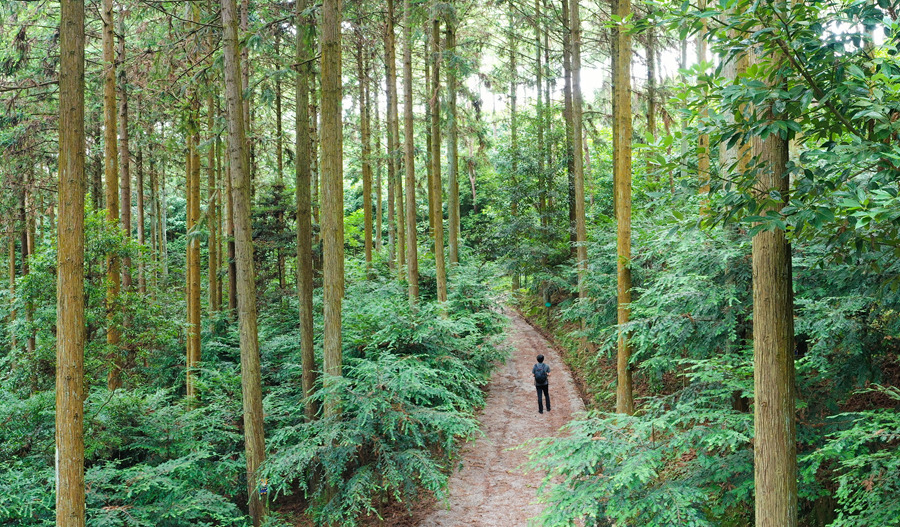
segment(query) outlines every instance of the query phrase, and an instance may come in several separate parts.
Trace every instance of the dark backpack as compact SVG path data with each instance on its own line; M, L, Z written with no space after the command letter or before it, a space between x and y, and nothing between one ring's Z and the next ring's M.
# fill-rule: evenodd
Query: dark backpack
M543 364L538 364L534 375L536 383L542 385L547 383L548 377L547 367Z

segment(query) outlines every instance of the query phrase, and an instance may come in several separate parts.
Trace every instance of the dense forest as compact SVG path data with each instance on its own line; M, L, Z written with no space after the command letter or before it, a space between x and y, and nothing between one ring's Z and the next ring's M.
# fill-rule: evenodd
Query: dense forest
M529 524L553 526L900 527L900 6L894 0L402 0L41 0L0 2L0 236L4 238L0 313L0 526L163 526L411 525L427 509L454 509L451 479L477 465L468 447L482 438L504 360L534 360L516 336L529 321L566 362L552 365L555 431L537 434L538 413L506 414L507 424L534 431L517 449L527 462L502 469L534 483L522 500L541 504ZM560 370L572 373L586 411L560 415ZM533 401L531 365L516 378ZM498 526L467 511L467 524Z

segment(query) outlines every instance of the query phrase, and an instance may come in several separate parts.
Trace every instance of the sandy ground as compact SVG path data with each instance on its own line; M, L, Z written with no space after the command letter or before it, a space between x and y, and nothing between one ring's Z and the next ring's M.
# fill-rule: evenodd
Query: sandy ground
M437 503L434 509L415 522L418 526L442 526L523 527L542 510L542 506L534 503L540 474L527 475L519 468L527 459L527 450L507 450L535 437L548 437L558 434L558 429L572 419L572 414L583 410L583 405L570 374L556 352L540 334L515 313L509 313L511 320L507 341L515 348L508 362L495 372L489 385L487 403L479 417L485 436L464 447L462 467L451 477L449 504ZM539 414L531 370L537 354L543 354L550 367L550 395L552 411Z

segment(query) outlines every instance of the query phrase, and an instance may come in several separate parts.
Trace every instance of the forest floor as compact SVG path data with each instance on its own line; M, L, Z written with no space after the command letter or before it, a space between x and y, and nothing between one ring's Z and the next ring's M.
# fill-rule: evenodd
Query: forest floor
M558 353L542 335L517 314L510 312L511 324L508 330L507 342L513 349L507 363L496 370L488 386L487 402L479 417L484 435L464 447L462 464L451 477L448 503L435 502L426 510L416 511L401 524L428 527L444 526L523 527L542 511L542 505L535 503L537 488L542 478L541 474L525 474L521 466L528 459L528 449L509 450L532 438L558 435L561 427L570 421L575 413L583 410L584 406L571 375ZM552 411L539 414L531 369L538 354L543 354L550 367L550 395Z

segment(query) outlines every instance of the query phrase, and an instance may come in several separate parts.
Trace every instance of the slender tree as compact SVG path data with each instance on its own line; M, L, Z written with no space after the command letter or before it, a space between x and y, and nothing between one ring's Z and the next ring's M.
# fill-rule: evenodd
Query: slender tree
M569 235L571 256L577 258L576 244L577 240L576 233L576 218L575 168L572 89L572 70L571 57L572 45L569 0L562 0L562 16L564 24L563 31L564 109L567 180L567 197L569 217Z
M614 30L613 107L614 157L615 212L617 224L617 320L620 328L629 321L631 297L631 200L632 158L631 69L632 47L631 36L627 29L619 25ZM620 330L618 339L616 411L620 413L632 414L634 410L632 383L630 364L631 348L627 334ZM623 20L631 13L631 0L615 0L616 17Z
M759 231L752 240L754 383L754 447L755 515L757 527L795 527L798 521L795 401L794 328L791 246L782 228ZM763 206L760 215L779 214L789 201L789 177L787 167L789 156L788 140L776 132L764 138L754 137L751 142L752 153L760 164L754 189L758 202ZM757 108L767 122L783 121L785 116L779 114L771 101L765 107ZM784 58L776 51L768 60L775 72ZM783 81L773 75L768 81L771 89L782 89ZM787 4L780 2L771 6L776 10L785 8Z
M126 31L125 20L127 12L124 8L118 10L117 59L122 66L117 69L118 83L119 126L120 184L120 203L121 207L120 216L121 225L126 237L130 238L132 229L131 201L132 197L131 182L131 155L129 131L129 117L127 75L124 65L125 59L125 37ZM131 290L133 286L131 271L131 258L127 255L122 258L122 287L127 291Z
M435 267L437 286L437 300L444 303L447 299L447 281L444 248L441 165L440 95L440 76L441 54L440 20L437 4L433 8L432 29L431 36L434 55L432 59L433 76L432 80L433 90L430 98L431 112L431 143L432 183L433 187L432 198L433 231Z
M446 44L445 48L449 56L447 71L447 88L449 119L449 130L447 144L448 176L448 242L449 258L451 267L457 265L459 260L459 238L460 218L458 172L459 168L458 155L457 74L456 62L453 58L456 52L456 19L447 21L446 28Z
M586 298L587 249L586 244L585 204L584 183L583 150L582 109L583 102L580 83L581 69L581 41L582 35L579 8L579 0L571 0L570 12L572 99L573 174L575 207L576 256L578 268L578 289L580 298Z
M253 262L252 228L250 215L249 174L245 152L244 118L240 74L240 51L235 0L222 0L221 7L222 24L224 29L224 63L228 141L228 151L234 212L235 258L237 266L238 311L241 357L242 395L249 509L254 525L260 526L265 512L257 487L257 472L265 458L260 362L257 326L256 289Z
M357 48L356 52L359 98L361 150L363 194L364 232L364 253L367 269L371 272L372 262L373 236L372 195L372 177L369 114L368 66L366 62L368 53L364 53L364 37L361 26L357 25Z
M405 226L407 242L407 275L409 300L412 304L417 301L419 293L416 218L414 148L413 109L412 68L412 30L410 22L411 14L410 0L403 0L403 19L404 35L403 42L404 110L404 157L406 201L405 220ZM387 0L392 8L394 0Z
M310 78L312 74L312 61L314 56L313 29L313 18L305 13L309 6L309 0L300 0L297 4L296 20L297 26L296 60L298 67L296 94L296 165L297 239L297 260L299 315L301 338L302 382L306 419L311 420L315 417L316 407L312 399L316 377L316 373L313 332L313 266L311 188L311 146L309 104Z
M102 43L104 71L104 149L105 198L107 211L107 221L113 225L119 225L119 190L116 103L116 70L113 6L113 0L103 0L101 13L102 23ZM111 349L110 368L107 380L108 388L113 391L121 386L121 374L122 362L119 349L120 337L120 330L117 320L118 300L121 283L119 256L111 252L107 257L107 293L106 298L107 320L107 343Z
M85 527L84 446L84 348L85 344L84 249L85 151L84 118L84 0L61 0L59 93L60 97L59 141L59 217L57 267L57 344L55 441L56 445L56 526L61 527Z
M341 110L342 91L341 70L341 0L324 0L322 5L321 58L321 87L322 93L321 132L322 154L321 165L323 185L322 205L323 273L324 297L324 320L323 351L325 379L326 386L332 382L331 378L341 376L342 357L341 338L341 317L344 288L343 176L342 163L343 156ZM326 405L325 416L335 415L340 411L334 404Z

